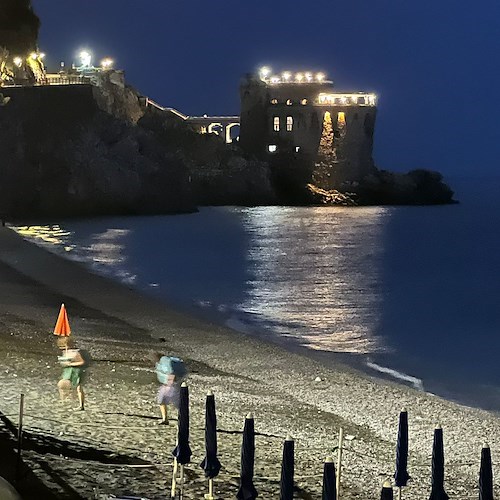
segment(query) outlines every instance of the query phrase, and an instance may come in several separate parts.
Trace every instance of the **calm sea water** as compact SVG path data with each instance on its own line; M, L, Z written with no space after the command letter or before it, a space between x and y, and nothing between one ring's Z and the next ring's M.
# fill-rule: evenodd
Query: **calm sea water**
M211 318L248 333L266 337L291 348L301 346L327 363L341 358L373 374L393 378L426 391L489 409L500 410L500 370L498 360L500 349L500 179L474 183L454 182L460 205L431 207L298 208L284 207L236 208L206 208L196 215L108 218L37 223L17 228L20 233L54 251L81 262L98 271L154 295L183 310Z

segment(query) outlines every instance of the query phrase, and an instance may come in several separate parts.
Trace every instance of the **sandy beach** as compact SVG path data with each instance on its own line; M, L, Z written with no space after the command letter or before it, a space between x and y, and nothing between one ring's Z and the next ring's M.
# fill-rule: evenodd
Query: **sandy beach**
M150 298L90 272L78 264L63 259L27 242L7 227L0 227L0 410L16 424L20 393L25 393L25 460L39 480L51 489L55 498L106 498L110 494L142 496L151 499L167 498L172 476L172 453L176 436L176 413L170 413L170 426L157 426L158 414L155 398L157 386L148 355L153 349L176 354L187 362L189 373L192 461L186 468L185 499L202 498L208 487L200 463L204 456L204 408L206 391L213 390L216 401L222 471L215 481L216 498L234 498L238 487L241 435L245 416L251 411L255 416L256 438L255 485L262 499L279 498L279 480L283 439L290 433L295 440L295 466L296 498L311 499L321 497L322 464L326 456L334 454L339 427L355 438L346 444L342 470L342 499L379 499L382 482L393 475L398 416L404 407L409 413L409 472L412 478L402 498L416 500L428 498L430 492L432 439L436 423L444 427L446 491L455 500L477 498L481 446L490 444L494 464L500 463L500 419L496 414L466 407L403 386L370 378L344 365L328 368L313 359L221 327L187 317ZM60 371L52 332L61 302L66 304L73 333L80 346L91 352L94 359L86 384L87 411L75 412L76 400L59 403L56 386ZM24 498L52 498L39 495L35 497L25 489ZM3 424L1 436L9 434ZM498 483L494 493L500 495Z

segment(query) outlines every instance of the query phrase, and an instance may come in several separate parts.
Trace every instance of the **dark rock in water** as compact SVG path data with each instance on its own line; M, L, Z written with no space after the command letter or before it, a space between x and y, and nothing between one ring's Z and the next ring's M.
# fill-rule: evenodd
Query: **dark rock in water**
M384 204L395 205L416 205L445 204L456 203L453 199L454 193L448 185L443 182L443 176L438 172L420 169L403 174L380 170L364 178L355 189L358 195L358 203L364 205Z

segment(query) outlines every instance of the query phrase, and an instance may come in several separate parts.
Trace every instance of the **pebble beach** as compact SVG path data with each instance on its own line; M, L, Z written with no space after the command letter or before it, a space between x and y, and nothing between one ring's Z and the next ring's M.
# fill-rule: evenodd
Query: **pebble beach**
M157 387L150 355L154 350L183 357L189 369L191 463L185 467L184 499L199 499L207 492L207 481L199 464L204 456L204 409L206 392L213 391L216 400L219 456L223 468L213 484L216 499L235 498L238 487L242 430L246 414L253 413L256 432L255 486L262 499L278 499L283 440L290 434L295 441L295 498L321 499L323 461L329 454L335 458L339 427L348 438L342 458L341 499L379 499L382 483L394 475L396 442L399 411L407 409L409 421L409 484L403 491L404 499L421 500L429 497L431 481L431 460L433 433L437 424L443 426L445 453L445 487L449 497L458 500L478 498L478 478L481 448L487 443L491 449L496 479L500 462L500 420L497 414L463 406L392 382L371 378L339 362L333 369L309 357L222 327L185 316L153 299L100 276L28 242L7 227L0 227L0 411L17 426L20 394L24 394L24 461L48 492L46 498L105 498L127 495L152 499L169 498L172 475L172 453L176 439L176 412L171 410L169 426L157 426L159 415L155 400ZM52 332L61 302L66 305L74 339L94 357L86 382L86 411L74 411L78 400L59 402L56 385L61 371ZM18 488L24 498L45 498L29 492L20 479ZM10 434L4 422L1 426L3 436ZM14 437L4 441L16 448ZM495 495L500 496L500 485L496 483Z

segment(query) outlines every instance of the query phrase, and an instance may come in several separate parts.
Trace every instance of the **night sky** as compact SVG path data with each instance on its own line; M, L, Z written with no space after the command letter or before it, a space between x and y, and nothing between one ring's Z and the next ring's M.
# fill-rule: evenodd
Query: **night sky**
M331 0L298 1L294 0L185 0L174 2L170 0L33 0L33 5L42 22L39 48L46 53L49 69L56 69L60 61L73 62L80 48L90 48L99 62L104 55L114 57L117 66L125 70L129 83L164 106L172 106L187 114L239 114L238 84L241 76L266 64L277 70L320 70L326 72L340 90L373 91L379 95L379 113L376 126L374 155L377 167L402 171L416 168L438 169L448 178L458 175L485 175L498 173L500 152L500 2L496 0L479 0L475 2L422 0L415 2L391 0L335 2Z

